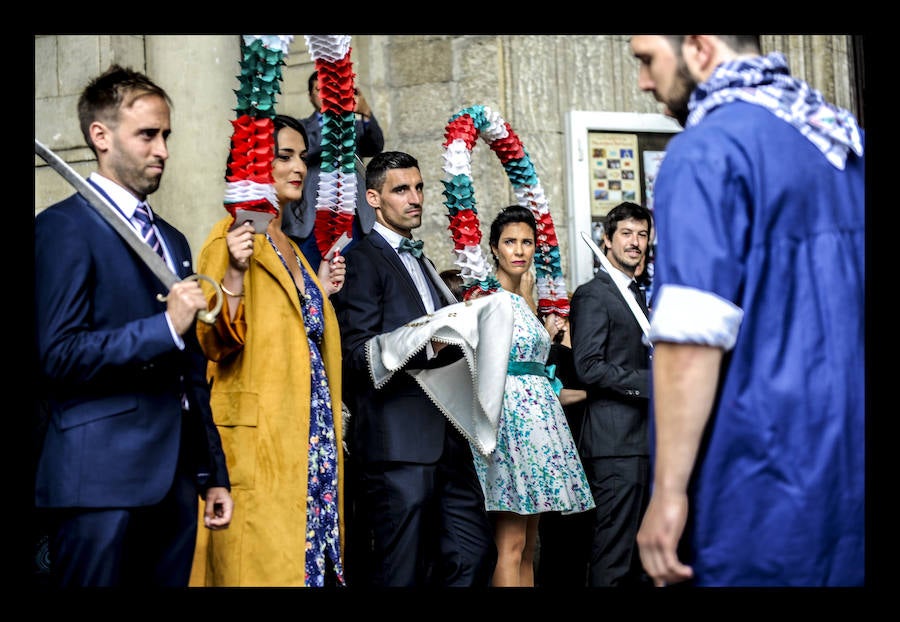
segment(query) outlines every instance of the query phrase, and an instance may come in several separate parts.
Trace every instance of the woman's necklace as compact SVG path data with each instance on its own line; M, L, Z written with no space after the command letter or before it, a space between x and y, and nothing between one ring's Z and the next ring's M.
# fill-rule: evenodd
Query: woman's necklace
M277 244L267 231L266 237L291 277L299 296L301 304L305 307L311 302L311 297L306 291L303 266L298 255L291 245L290 248L298 267L298 273L300 277L299 282L294 276Z

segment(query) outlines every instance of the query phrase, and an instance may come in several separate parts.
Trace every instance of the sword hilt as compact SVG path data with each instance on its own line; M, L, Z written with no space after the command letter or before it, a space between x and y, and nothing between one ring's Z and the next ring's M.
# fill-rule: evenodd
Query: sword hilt
M221 310L224 302L223 295L220 284L208 276L194 273L183 280L204 280L210 283L213 287L217 298L215 306L212 310L201 310L197 312L197 318L202 321L208 324L213 324ZM168 298L168 294L157 294L157 299L161 302L165 302Z

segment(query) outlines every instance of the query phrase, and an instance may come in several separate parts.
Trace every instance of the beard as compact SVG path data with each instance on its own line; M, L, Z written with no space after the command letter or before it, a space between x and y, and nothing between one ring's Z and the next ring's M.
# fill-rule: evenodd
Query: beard
M691 75L683 58L679 54L676 72L675 82L671 91L665 102L667 113L676 119L679 124L683 127L685 126L689 113L688 103L691 95L698 83Z

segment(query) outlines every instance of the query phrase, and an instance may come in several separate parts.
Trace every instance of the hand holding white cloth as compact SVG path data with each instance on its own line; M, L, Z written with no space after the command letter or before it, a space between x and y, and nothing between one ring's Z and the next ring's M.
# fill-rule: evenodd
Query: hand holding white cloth
M405 369L457 429L485 456L495 449L511 347L513 317L512 302L507 292L499 291L487 296L443 307L408 323L391 332L374 337L367 343L367 354L371 376L375 387L380 388L418 352L432 340L458 345L463 351L464 357L449 365L431 369Z

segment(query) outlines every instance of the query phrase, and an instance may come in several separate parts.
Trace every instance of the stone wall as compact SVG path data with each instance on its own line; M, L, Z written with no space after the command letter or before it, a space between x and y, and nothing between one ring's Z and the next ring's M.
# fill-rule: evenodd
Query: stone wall
M626 35L353 35L351 56L358 82L385 132L385 149L406 151L418 158L426 184L424 224L415 234L426 241L439 270L451 267L453 259L440 181L443 131L451 115L476 103L489 106L501 114L523 141L541 180L560 240L563 270L567 272L567 245L579 242L576 228L567 222L565 116L568 110L661 112L652 97L639 91L636 84L637 63L631 55ZM171 94L173 131L169 141L170 157L161 187L149 200L155 209L186 233L196 256L212 224L225 214L222 201L239 63L239 35L35 35L35 136L86 176L94 167L93 156L81 137L76 114L76 99L87 81L114 61L146 72ZM765 35L763 49L784 51L794 75L806 79L835 104L857 113L850 35ZM498 209L516 201L501 164L482 140L473 150L472 165L477 204L486 246L487 225ZM307 95L307 79L313 67L303 36L297 34L287 60L278 111L300 117L313 111ZM71 194L70 185L35 156L35 212Z

